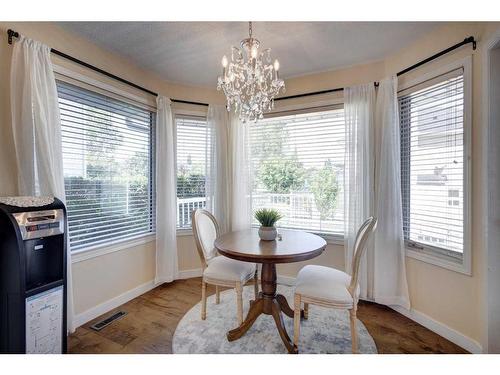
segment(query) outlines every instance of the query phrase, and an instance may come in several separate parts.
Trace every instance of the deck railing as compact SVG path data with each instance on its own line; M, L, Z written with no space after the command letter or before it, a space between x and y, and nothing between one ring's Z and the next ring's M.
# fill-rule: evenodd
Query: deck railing
M206 197L195 197L191 198L177 198L177 210L178 226L181 228L191 228L191 212L199 208L205 208L206 204Z
M296 193L284 194L262 193L257 193L252 195L253 205L254 210L265 207L278 209L284 217L280 222L283 227L296 228L323 231L338 231L342 218L342 209L343 203L341 198L333 217L330 217L325 220L320 220L320 215L316 207L313 193ZM193 198L177 198L177 210L178 224L179 228L191 228L191 212L197 209L206 207L206 197L195 197Z

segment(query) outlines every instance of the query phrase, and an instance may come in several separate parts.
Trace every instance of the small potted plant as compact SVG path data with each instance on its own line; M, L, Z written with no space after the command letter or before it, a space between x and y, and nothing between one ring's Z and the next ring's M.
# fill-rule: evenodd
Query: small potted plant
M258 232L259 236L262 240L271 241L276 239L277 235L277 231L275 226L274 226L276 222L282 218L282 215L278 211L274 209L269 209L263 208L256 211L254 215L256 219L261 225Z

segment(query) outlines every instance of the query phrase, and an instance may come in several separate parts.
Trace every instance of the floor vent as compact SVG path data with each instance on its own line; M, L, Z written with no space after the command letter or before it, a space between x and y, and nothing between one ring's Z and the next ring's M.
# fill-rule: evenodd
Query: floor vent
M96 331L100 331L101 330L110 324L114 321L122 317L127 314L126 312L122 311L118 311L118 312L114 314L103 320L96 323L89 327Z

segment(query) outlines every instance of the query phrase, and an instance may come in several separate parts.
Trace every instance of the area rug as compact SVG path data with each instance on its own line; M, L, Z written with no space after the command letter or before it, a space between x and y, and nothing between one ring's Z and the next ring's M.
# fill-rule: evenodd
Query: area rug
M221 293L220 305L215 304L215 294L209 297L207 303L207 318L204 322L200 317L201 301L186 313L176 328L173 339L173 352L177 354L186 353L236 353L240 354L261 353L275 354L288 353L279 335L272 316L261 315L243 337L230 343L226 337L227 331L237 327L236 308L236 296L234 290L227 290ZM309 305L309 319L301 321L301 326L299 348L300 353L351 353L351 344L349 318L349 312ZM359 353L377 353L376 345L362 322L358 320L357 324L359 349ZM244 317L249 307L249 300L253 298L253 286L246 286L243 291L244 311ZM278 292L286 296L290 305L292 301L293 289L288 286L278 285ZM283 315L289 337L293 337L293 319Z

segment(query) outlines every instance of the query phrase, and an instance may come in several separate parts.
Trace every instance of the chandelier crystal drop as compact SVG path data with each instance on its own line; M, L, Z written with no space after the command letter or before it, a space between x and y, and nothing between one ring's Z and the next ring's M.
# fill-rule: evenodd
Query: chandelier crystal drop
M242 122L253 121L263 118L264 112L274 108L274 99L281 91L285 92L285 85L283 80L279 78L279 60L271 60L271 49L266 49L259 53L260 41L252 37L252 23L249 21L249 37L241 41L241 48L232 47L230 61L224 55L221 62L223 68L222 75L218 77L217 89L223 91L227 99L227 111L235 110Z

